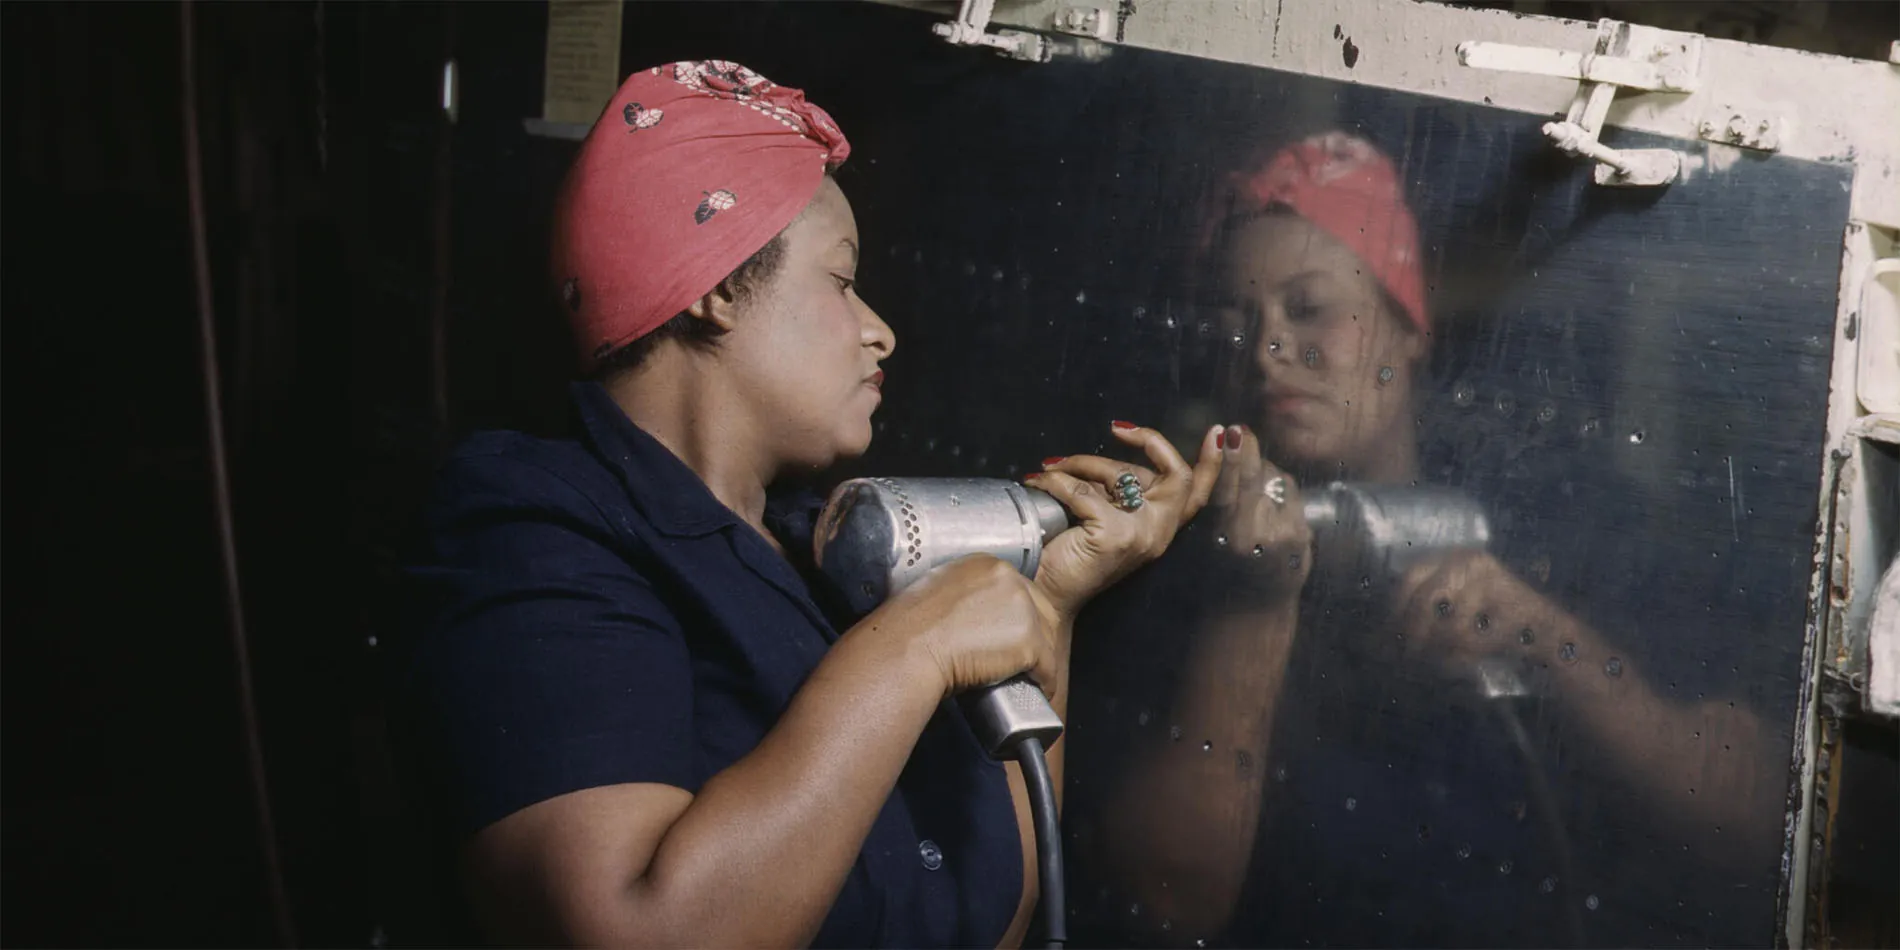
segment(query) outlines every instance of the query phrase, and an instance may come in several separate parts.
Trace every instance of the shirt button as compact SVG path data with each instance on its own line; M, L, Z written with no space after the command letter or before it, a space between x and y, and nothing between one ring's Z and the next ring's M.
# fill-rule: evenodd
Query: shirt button
M919 845L919 853L924 867L928 870L934 871L939 869L943 862L943 852L935 842L924 838Z

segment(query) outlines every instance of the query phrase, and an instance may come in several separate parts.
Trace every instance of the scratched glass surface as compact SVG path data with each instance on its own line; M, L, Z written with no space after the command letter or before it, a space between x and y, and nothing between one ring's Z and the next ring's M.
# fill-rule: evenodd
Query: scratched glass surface
M1019 477L1050 455L1111 451L1111 418L1158 426L1185 450L1212 423L1249 426L1238 477L1162 559L1093 605L1076 632L1065 820L1075 940L1084 944L1396 946L1763 945L1773 942L1846 187L1844 168L1611 131L1609 145L1681 149L1684 175L1664 190L1604 189L1537 133L1542 117L1160 53L1075 46L1055 62L1031 66L940 44L922 13L853 6L650 7L622 53L627 67L698 55L728 55L807 92L836 115L856 147L839 181L855 205L864 242L860 289L898 334L874 448L851 472ZM529 252L566 148L519 133L535 102L482 106L482 62L468 62L463 148L457 292L466 348L496 366L534 273L510 278L491 261ZM1318 178L1390 163L1397 192L1330 232L1298 214L1223 200L1236 176L1257 178L1286 147L1325 135ZM531 22L493 71L538 65ZM1404 214L1417 220L1418 245L1398 251ZM1395 289L1416 273L1419 301Z

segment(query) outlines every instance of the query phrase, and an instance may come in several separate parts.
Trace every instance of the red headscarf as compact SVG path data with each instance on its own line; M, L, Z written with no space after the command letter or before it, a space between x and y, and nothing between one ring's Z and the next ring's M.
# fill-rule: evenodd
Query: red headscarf
M634 73L622 85L583 143L558 200L553 231L552 264L585 364L590 364L666 322L705 294L788 225L811 200L826 173L846 160L850 145L829 115L792 88L780 86L736 62L712 60L674 63Z
M1329 132L1284 148L1257 170L1234 177L1231 193L1235 211L1264 211L1277 206L1287 208L1351 249L1421 331L1430 331L1420 259L1417 224L1401 192L1397 173L1391 161L1366 141L1340 132Z

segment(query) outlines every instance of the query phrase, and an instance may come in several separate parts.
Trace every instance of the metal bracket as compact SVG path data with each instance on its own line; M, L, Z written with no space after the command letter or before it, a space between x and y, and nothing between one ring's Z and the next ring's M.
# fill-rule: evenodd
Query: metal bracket
M1827 644L1825 671L1837 681L1843 700L1841 714L1864 710L1883 716L1900 716L1900 574L1894 573L1900 559L1900 511L1896 511L1896 486L1900 484L1900 465L1886 446L1900 445L1900 414L1870 414L1849 425L1844 443L1831 454L1838 462L1828 560L1825 616Z
M1562 152L1596 160L1594 179L1599 185L1643 187L1665 185L1675 180L1681 168L1680 154L1670 149L1617 150L1600 143L1599 136L1611 102L1618 88L1677 94L1691 93L1698 87L1704 42L1701 35L1656 29L1605 19L1599 21L1596 47L1589 53L1468 40L1456 47L1460 63L1470 67L1578 79L1580 84L1563 121L1545 123L1542 130Z
M1773 152L1780 148L1783 123L1777 116L1746 112L1739 108L1717 107L1698 123L1698 136L1704 140L1746 148Z
M1011 30L1000 30L995 33L987 32L995 0L962 0L955 20L933 25L933 32L953 45L987 47L1011 58L1031 62L1047 62L1053 57L1047 39L1033 33Z
M1065 33L1105 41L1110 40L1114 21L1110 12L1102 8L1082 6L1071 6L1065 8L1053 18L1053 29Z

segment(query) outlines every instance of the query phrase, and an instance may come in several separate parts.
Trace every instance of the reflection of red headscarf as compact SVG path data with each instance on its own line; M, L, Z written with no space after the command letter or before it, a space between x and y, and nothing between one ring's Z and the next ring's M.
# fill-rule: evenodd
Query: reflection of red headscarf
M734 62L713 60L676 63L636 72L624 82L584 142L563 187L554 216L552 265L585 363L589 364L666 322L705 294L785 228L811 200L825 175L848 157L849 144L832 119L798 90L781 86Z
M1232 183L1233 211L1261 211L1284 206L1354 251L1382 286L1403 308L1406 316L1423 332L1430 328L1419 254L1418 227L1400 191L1397 172L1390 161L1366 141L1338 131L1309 138L1279 151L1260 169L1236 176Z

